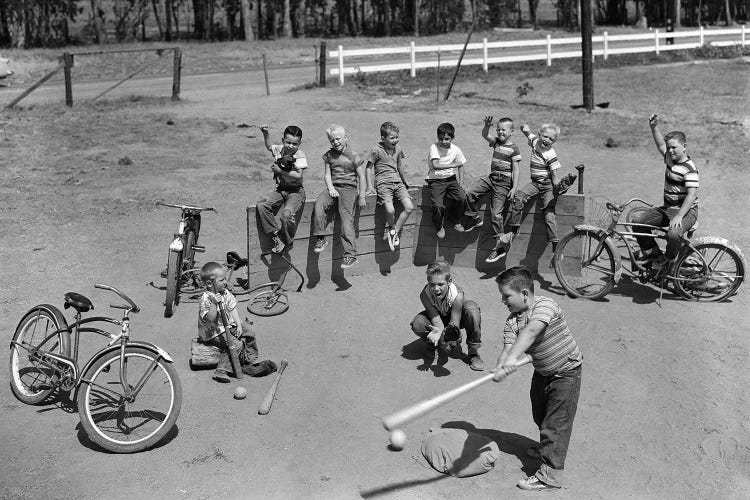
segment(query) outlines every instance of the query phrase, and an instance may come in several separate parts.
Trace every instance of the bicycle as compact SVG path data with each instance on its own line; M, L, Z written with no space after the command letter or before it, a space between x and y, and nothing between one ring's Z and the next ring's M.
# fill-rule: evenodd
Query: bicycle
M655 270L647 263L639 262L630 242L637 236L666 240L667 228L632 222L632 214L647 208L633 208L624 224L618 221L627 206L635 202L643 203L648 207L654 207L640 198L634 198L621 205L606 201L606 209L611 220L606 228L591 224L578 225L561 239L553 256L553 266L559 282L570 296L578 298L600 299L611 291L624 273L645 283L655 284L663 289L671 282L677 295L687 300L719 302L725 300L735 294L743 281L746 264L740 248L725 239L717 237L702 237L691 242L693 228L685 234L675 263L663 272ZM615 240L621 242L627 250L628 256L618 254L614 244ZM631 269L623 268L622 259L631 261Z
M200 276L199 269L195 269L195 252L205 252L205 247L198 245L202 210L217 212L212 208L170 204L157 201L157 205L181 209L182 213L177 233L174 234L174 239L169 246L168 258L166 272L166 282L165 317L171 317L173 313L173 307L179 305L180 291L193 292L204 289Z
M301 279L296 291L300 292L305 282L304 276L294 264L283 255L269 252L260 254L262 259L270 255L281 258L289 266L281 274L278 280L261 284L248 288L249 280L239 280L232 281L232 273L248 265L248 259L242 258L235 252L231 251L226 254L227 265L230 270L228 282L234 296L252 295L247 306L248 311L259 316L274 316L284 313L289 307L289 298L283 286L289 271L294 270Z
M83 429L91 440L104 449L116 453L131 453L140 451L155 445L173 428L181 409L182 389L172 358L161 348L149 342L130 340L130 313L138 313L140 309L129 297L115 287L103 284L94 284L95 288L112 291L127 303L110 305L123 311L122 320L100 316L82 319L82 314L94 309L93 303L81 294L69 292L64 295L64 308L75 308L75 322L69 325L60 310L50 304L40 304L30 309L19 322L10 345L10 383L13 394L22 402L32 405L42 404L56 391L73 392ZM81 369L78 363L80 333L93 333L110 339L107 345L96 353ZM114 334L97 327L101 322L120 326L120 333Z

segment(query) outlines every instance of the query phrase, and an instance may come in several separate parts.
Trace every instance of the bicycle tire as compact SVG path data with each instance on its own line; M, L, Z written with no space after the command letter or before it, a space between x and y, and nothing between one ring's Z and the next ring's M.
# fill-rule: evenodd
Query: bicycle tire
M182 267L182 271L195 267L195 253L193 248L197 241L194 231L187 228L184 241L186 242L183 252Z
M127 346L125 350L125 360L127 367L128 385L132 388L151 370L142 388L133 400L129 401L122 393L120 378L120 363L121 353L119 349L109 352L96 361L83 375L76 399L82 427L91 441L103 448L114 453L132 453L144 450L158 444L173 427L180 413L182 397L181 384L174 365L152 351L141 347ZM148 402L159 399L158 407L152 407Z
M48 368L42 366L29 358L29 349L40 348L65 356L70 356L70 333L67 329L68 325L64 315L54 306L47 304L42 304L34 307L27 312L19 323L15 331L11 348L9 365L10 371L10 386L15 397L26 404L36 405L41 403L50 396L55 389L58 376ZM57 335L47 339L53 332L62 329ZM42 325L41 331L36 328ZM28 349L22 346L29 345ZM24 362L29 362L28 367Z
M689 247L680 254L674 268L674 275L678 278L672 280L676 292L686 300L710 302L720 302L734 295L742 284L746 267L741 251L735 246L723 239L719 238L704 237L693 243L692 247L701 254L702 258L694 256L694 251Z
M617 267L612 246L606 242L598 229L574 229L563 237L558 244L553 259L553 266L558 280L569 296L576 298L585 298L593 300L603 298L615 287ZM595 261L589 262L592 258L594 253L598 248L602 249Z
M271 284L261 285L251 292L255 292L264 288L270 288L253 296L250 300L247 306L247 310L253 314L266 317L280 315L289 309L289 302L288 295L274 283Z
M181 265L181 252L178 252L170 250L168 256L167 270L166 293L164 317L170 318L173 314L173 309L177 304L177 295L179 292L179 273Z

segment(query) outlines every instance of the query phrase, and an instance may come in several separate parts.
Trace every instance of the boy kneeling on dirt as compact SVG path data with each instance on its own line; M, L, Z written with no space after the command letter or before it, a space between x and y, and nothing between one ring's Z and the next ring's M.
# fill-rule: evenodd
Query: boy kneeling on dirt
M243 373L253 376L264 376L276 371L277 367L273 361L267 360L257 362L258 352L255 336L249 328L250 323L246 318L245 325L248 331L243 331L237 308L237 301L235 297L227 288L226 268L218 262L211 261L206 263L201 270L201 277L207 288L203 293L199 301L198 338L200 343L221 348L221 355L216 369L213 375L213 379L219 382L226 383L230 382L229 373L233 373L231 361L227 347L238 353ZM220 327L223 323L220 317L219 304L222 304L226 312L230 335L226 335L230 346L226 346Z

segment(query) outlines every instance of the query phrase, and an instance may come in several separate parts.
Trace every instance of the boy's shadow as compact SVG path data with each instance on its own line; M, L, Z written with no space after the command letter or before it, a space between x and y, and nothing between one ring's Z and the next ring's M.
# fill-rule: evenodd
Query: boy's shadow
M539 460L530 457L526 455L526 450L531 447L536 447L539 443L529 438L513 433L500 431L495 429L479 429L469 422L463 421L450 421L442 424L441 428L447 428L460 429L485 436L491 439L497 444L500 451L505 454L515 456L522 464L521 470L528 476L532 475L537 471L539 464ZM477 457L468 457L470 461ZM472 453L476 453L475 449Z
M457 349L445 352L430 345L418 338L408 344L402 346L402 358L409 360L422 360L422 364L417 366L418 371L432 371L435 377L442 377L450 375L451 371L445 366L449 358L465 360L462 352Z

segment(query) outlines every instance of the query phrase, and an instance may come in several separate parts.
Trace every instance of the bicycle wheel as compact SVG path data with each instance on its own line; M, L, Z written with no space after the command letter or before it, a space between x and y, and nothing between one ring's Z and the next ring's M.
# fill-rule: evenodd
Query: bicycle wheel
M673 281L675 290L679 295L688 300L714 302L723 301L736 293L744 278L745 262L739 249L725 240L709 238L702 238L692 246L695 250L689 248L679 256L674 268L676 277Z
M181 263L181 252L171 251L170 249L168 256L166 292L165 309L164 316L168 318L172 316L173 312L173 308L176 304L177 296L179 292L179 278Z
M181 385L174 366L150 350L129 345L125 351L127 386L138 392L130 398L125 396L120 376L120 349L110 352L100 358L83 374L77 397L77 406L83 428L92 441L107 450L117 453L131 453L143 450L157 444L172 428L180 412L182 394Z
M54 391L58 378L56 372L51 368L32 356L33 351L39 349L66 356L70 356L70 333L66 330L68 326L64 316L57 308L51 305L43 304L31 309L21 320L16 329L12 340L10 356L10 383L12 391L19 400L27 404L35 405L41 403ZM54 331L64 329L55 335Z
M275 283L271 283L256 288L253 292L267 288L267 289L253 296L247 307L248 311L259 316L273 316L281 314L289 309L289 302L287 294L283 290L279 289Z
M575 229L563 237L557 246L553 259L553 265L557 278L562 286L570 296L578 298L598 299L603 297L612 290L615 284L616 264L614 253L611 245L603 239L597 231L585 229Z

